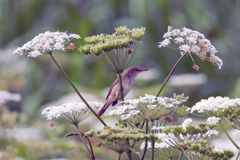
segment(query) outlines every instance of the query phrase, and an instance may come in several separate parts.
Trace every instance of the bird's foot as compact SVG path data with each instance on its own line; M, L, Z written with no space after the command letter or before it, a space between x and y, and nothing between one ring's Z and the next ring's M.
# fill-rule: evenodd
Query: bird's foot
M124 89L124 88L123 86L120 90L119 88L119 91L123 91Z

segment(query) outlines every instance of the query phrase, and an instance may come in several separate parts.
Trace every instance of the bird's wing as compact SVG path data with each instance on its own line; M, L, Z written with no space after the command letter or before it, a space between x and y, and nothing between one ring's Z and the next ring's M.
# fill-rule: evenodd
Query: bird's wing
M119 79L117 78L114 82L110 88L108 92L108 94L106 98L106 101L108 99L109 95L110 95L112 90L115 85L119 83Z

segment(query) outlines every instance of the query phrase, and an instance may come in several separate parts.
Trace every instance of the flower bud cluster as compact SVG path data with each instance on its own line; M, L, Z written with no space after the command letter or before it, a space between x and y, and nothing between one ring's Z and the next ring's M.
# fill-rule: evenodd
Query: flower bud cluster
M129 148L135 148L139 146L145 139L149 139L150 137L149 135L145 134L144 135L144 131L140 129L133 129L127 128L123 125L117 125L117 126L113 128L108 126L106 127L104 127L104 129L97 132L97 137L105 141L101 144L103 144L109 148L119 153L121 153L129 151Z
M190 156L194 159L199 159L199 158L203 159L203 156L206 160L207 159L211 158L215 160L216 159L223 159L227 160L231 159L234 155L234 154L232 151L228 150L217 150L213 145L209 146L206 141L205 141L200 140L196 142L194 141L189 141L181 143L178 144L178 147L184 150L190 154L188 154L189 158Z
M212 157L214 159L220 159L229 160L234 156L234 152L233 152L229 150L217 151L214 150L210 152L210 157Z
M127 141L131 140L135 141L139 141L151 138L149 136L149 135L144 134L144 131L139 129L135 129L127 128L123 125L119 125L113 128L109 127L110 126L104 127L104 129L97 132L98 133L97 137L107 141L110 142L112 142L116 140Z
M94 130L91 130L85 133L85 135L89 137L93 137L94 133Z
M192 119L188 118L190 119L186 119L180 126L171 126L163 127L159 128L155 126L152 127L152 131L159 137L157 138L173 146L177 147L179 143L185 143L190 140L196 142L200 140L205 140L213 135L217 135L220 133L213 128L217 126L215 124L201 123L195 124L197 125L192 124Z
M203 156L207 159L211 158L216 159L223 157L226 159L230 159L234 155L233 152L227 150L223 151L218 151L214 150L214 146L209 146L206 140L207 139L213 135L217 135L220 133L219 132L215 130L216 124L219 120L220 119L215 117L211 117L204 123L192 124L192 119L189 118L184 121L181 126L173 126L161 127L159 128L155 126L152 127L152 130L161 142L161 143L165 143L169 146L165 146L163 147L168 148L170 145L180 151L184 151L188 153L187 155L193 158L194 159L199 159L198 155L199 156Z
M85 54L87 54L100 55L102 51L109 51L113 49L123 48L127 48L129 44L130 45L135 43L134 39L137 39L135 40L140 41L142 37L145 33L145 29L147 28L135 28L131 30L126 27L127 26L122 27L121 25L121 27L114 29L117 31L111 35L106 35L102 34L94 36L89 37L85 37L85 39L84 39L87 44L84 46L79 47L79 51Z
M230 107L223 110L224 111L219 111L218 114L223 116L225 118L229 120L234 128L240 130L240 106L230 106Z
M204 123L200 123L195 126L195 125L190 124L186 125L185 121L181 126L172 126L166 127L161 131L164 133L168 135L168 134L172 135L180 141L185 141L189 139L193 140L202 139L206 139L210 137L212 135L217 135L220 133L212 128L216 127L216 125Z
M175 110L175 111L180 117L184 117L190 112L187 111L188 107L183 105L182 107L177 107Z
M131 30L126 27L127 26L122 27L124 26L119 26L121 27L115 28L115 30L117 35L129 35L134 38L138 41L140 41L143 36L145 33L146 28L143 27L139 28L134 28Z

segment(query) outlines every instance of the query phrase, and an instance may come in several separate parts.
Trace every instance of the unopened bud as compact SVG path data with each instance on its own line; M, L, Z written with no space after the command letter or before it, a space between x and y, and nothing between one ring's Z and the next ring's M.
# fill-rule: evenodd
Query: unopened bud
M184 150L188 149L188 145L187 144L183 144L182 147Z
M51 129L55 128L55 123L52 121L49 122L49 126Z
M148 114L144 117L148 120L150 120L150 115Z
M166 119L166 116L164 114L161 119L162 119L162 121Z
M71 48L69 46L65 48L67 52L68 51L72 49Z
M75 47L74 43L70 43L70 48L73 50Z
M97 146L100 147L101 146L101 142L97 143Z
M198 71L199 70L199 66L195 64L193 65L193 69L194 69Z
M209 146L206 148L210 151L214 150L213 149L213 146Z

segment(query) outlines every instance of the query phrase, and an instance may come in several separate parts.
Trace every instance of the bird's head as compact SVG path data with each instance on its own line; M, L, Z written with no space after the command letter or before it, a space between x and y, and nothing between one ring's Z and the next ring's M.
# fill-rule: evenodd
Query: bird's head
M150 69L144 69L137 67L133 67L129 68L125 74L127 75L131 75L136 76L140 73L144 71L148 71Z

